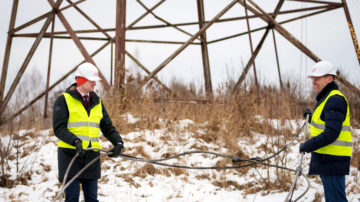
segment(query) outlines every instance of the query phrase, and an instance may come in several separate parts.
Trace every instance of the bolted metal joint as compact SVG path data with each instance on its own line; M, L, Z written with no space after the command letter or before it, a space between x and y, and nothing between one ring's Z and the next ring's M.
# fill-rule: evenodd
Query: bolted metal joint
M238 161L242 161L238 158L240 157L234 156L232 158L232 162L235 163L240 162Z
M263 161L262 158L258 157L254 157L256 158L252 158L249 160L259 161L257 162L262 162Z
M268 23L268 27L266 28L270 29L274 29L275 26L274 23L270 22Z
M295 171L295 175L301 176L302 174L302 170L303 170L301 166L297 166Z
M262 158L259 157L255 157L255 161L262 162L263 161Z

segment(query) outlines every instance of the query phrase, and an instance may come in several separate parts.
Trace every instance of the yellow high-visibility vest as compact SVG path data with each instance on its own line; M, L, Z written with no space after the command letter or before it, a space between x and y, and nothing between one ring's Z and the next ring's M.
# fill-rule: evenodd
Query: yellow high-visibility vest
M350 124L350 114L348 101L345 97L340 91L336 90L332 90L322 103L320 103L314 112L312 116L310 128L311 137L315 137L319 135L324 132L325 128L325 122L320 119L321 114L328 99L332 96L337 95L342 96L345 100L347 104L347 108L346 117L342 125L342 129L340 134L338 138L332 143L313 152L337 156L350 156L351 158L352 152L352 138Z
M100 122L103 117L102 111L102 107L101 102L92 108L89 116L81 101L74 98L68 93L63 93L66 101L69 112L69 116L67 128L71 132L75 135L82 140L82 145L83 149L87 148L91 142L92 147L101 149L102 148L99 140ZM58 141L58 147L76 149L75 146L68 144L63 141ZM97 149L93 151L98 151Z

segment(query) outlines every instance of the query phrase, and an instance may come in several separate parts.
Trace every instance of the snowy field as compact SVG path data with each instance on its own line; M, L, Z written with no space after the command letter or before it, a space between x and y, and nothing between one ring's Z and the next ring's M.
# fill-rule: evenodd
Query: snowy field
M146 163L131 161L119 158L115 159L106 158L102 163L102 178L99 182L98 191L98 201L115 202L125 201L130 202L157 202L161 201L182 202L186 201L195 202L218 202L222 201L231 202L235 201L254 202L273 202L283 201L288 193L280 190L264 190L261 186L262 179L270 174L270 179L275 178L275 168L259 167L250 169L246 172L230 169L222 171L218 170L180 170L181 172L154 165L155 170L154 174L137 174ZM36 132L37 136L33 138L27 135L30 131L19 131L20 136L24 136L24 145L20 148L20 152L32 148L27 155L22 156L19 160L18 168L23 173L28 172L32 175L27 181L27 185L17 185L11 189L5 188L0 188L0 201L4 202L19 201L29 201L33 202L52 201L61 188L58 181L57 150L57 139L51 130ZM187 129L189 124L196 124L190 120L181 120L176 122L177 130L169 133L165 128L152 131L146 130L140 130L126 134L121 134L125 141L126 154L144 158L138 148L142 149L149 159L163 158L166 153L173 155L187 151L195 150L194 145L198 148L205 147L209 151L225 154L232 155L220 142L208 143L200 139L194 138L193 132ZM194 154L167 161L166 163L191 166L214 166L224 158L210 155ZM265 134L253 133L256 144L250 144L246 138L238 140L239 147L250 157L258 156L264 158L264 152L259 149L260 144L268 144L268 139ZM349 201L360 201L359 184L354 180L359 173L357 169L352 167L351 171L352 175L346 176L347 196ZM287 167L295 169L300 161L300 155L298 151L298 146L304 134L300 132L300 135L290 147L286 157ZM323 189L319 178L310 178L311 185L310 189L300 201L314 202L316 193L322 195ZM293 199L302 193L306 188L307 184L305 179L300 177ZM9 161L10 172L9 170L10 179L15 179L17 175L15 159ZM307 174L311 155L306 153L303 165L304 170ZM217 186L216 182L231 181L238 186L231 185L226 187ZM303 120L296 121L294 120L282 125L281 127L289 127L303 122ZM268 121L276 127L280 127L276 120L263 120L262 117L257 117L259 122ZM260 189L255 193L250 193L246 186L250 184ZM123 117L129 122L134 123L139 120L128 114ZM102 139L103 148L109 149L111 145L108 141ZM9 136L1 137L4 146L9 140ZM360 130L353 130L354 138L358 139ZM198 129L197 133L206 133ZM82 194L79 201L84 201ZM11 153L16 154L15 147ZM325 201L323 197L320 201Z

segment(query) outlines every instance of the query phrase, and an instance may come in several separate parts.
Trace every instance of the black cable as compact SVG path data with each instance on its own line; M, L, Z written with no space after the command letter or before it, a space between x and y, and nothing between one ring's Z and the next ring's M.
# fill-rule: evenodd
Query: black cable
M254 165L256 164L260 164L268 166L282 169L294 172L296 172L296 170L281 166L265 163L264 162L276 156L286 149L289 145L293 143L300 133L304 127L305 122L298 132L290 142L277 152L270 156L264 159L258 157L246 159L235 156L231 156L213 152L207 151L195 150L197 151L190 151L171 156L166 158L149 160L144 159L124 154L119 154L122 158L134 161L145 162L163 166L176 168L205 170L206 169L234 169L241 168ZM239 166L234 166L212 167L197 167L183 166L170 164L160 163L160 162L191 154L196 154L194 153L203 154L209 154L226 158L229 158L236 162L246 161L251 163ZM85 151L92 150L96 150L101 151L106 153L99 156L86 165L83 169L79 171L77 175L70 181L65 185L65 177L59 194L55 197L54 202L59 198L62 193L70 184L74 180L88 167L97 160L104 156L112 154L113 153L102 149L94 148L86 148ZM308 183L308 186L304 193L294 200L295 201L299 200L309 189L310 183L309 179L302 173L300 174L305 177ZM79 156L75 155L68 167L67 171L65 175L67 177L68 172L70 169L74 160ZM61 202L61 197L59 201Z

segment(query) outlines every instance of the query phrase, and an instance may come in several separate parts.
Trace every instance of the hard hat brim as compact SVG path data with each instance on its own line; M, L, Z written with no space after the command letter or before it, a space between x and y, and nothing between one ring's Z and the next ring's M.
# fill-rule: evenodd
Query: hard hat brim
M313 73L309 75L308 74L307 78L318 77L320 77L325 75L327 74L319 73Z
M90 81L98 81L103 80L101 78L97 76L95 76L86 78L87 79Z
M320 73L315 73L317 72L313 73L307 76L307 78L315 77L319 77L327 75L331 75L336 76L336 72L326 73L328 74Z

